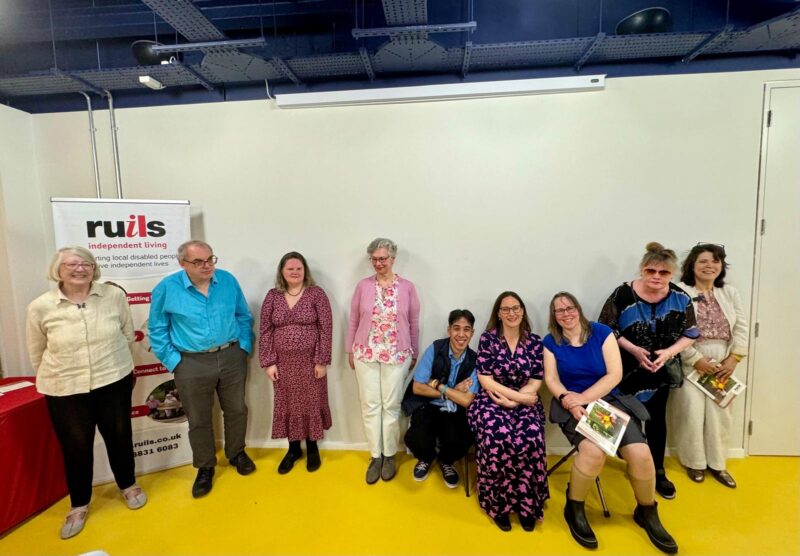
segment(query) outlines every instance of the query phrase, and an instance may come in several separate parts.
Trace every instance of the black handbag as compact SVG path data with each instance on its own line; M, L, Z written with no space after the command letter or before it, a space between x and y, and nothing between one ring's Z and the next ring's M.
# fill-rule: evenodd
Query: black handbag
M665 385L671 388L678 388L682 386L684 377L682 372L680 356L675 356L664 364L662 368L665 375Z

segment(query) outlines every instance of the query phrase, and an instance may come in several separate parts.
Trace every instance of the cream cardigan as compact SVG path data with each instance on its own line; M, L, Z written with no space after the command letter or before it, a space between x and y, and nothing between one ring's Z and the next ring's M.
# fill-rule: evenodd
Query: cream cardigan
M748 351L749 327L739 293L735 288L729 285L725 285L721 288L714 287L713 292L731 329L731 339L728 345L726 357L731 354L746 356ZM691 367L704 356L691 345L681 352L681 359L684 366ZM698 289L682 282L677 285L691 296L695 311L697 310L697 303Z

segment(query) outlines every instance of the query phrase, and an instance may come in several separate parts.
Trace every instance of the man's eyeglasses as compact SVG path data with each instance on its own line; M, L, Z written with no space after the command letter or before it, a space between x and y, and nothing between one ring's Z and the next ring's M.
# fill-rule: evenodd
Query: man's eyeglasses
M563 316L567 314L573 314L577 312L577 308L574 306L571 306L563 308L555 309L554 312L556 316Z
M64 267L71 271L80 268L94 269L95 265L93 263L82 261L84 262L72 263L61 263L63 267Z
M499 312L504 315L507 315L513 312L514 314L519 313L522 309L523 308L519 305L514 305L516 306L506 307L501 307L499 308Z
M368 257L368 258L372 264L384 263L390 259L392 257L386 256L384 257Z
M200 268L207 264L210 266L212 266L216 264L218 260L218 256L212 256L205 260L197 259L190 261L186 259L181 259L185 262L194 265L196 268Z
M668 270L661 270L650 268L643 268L643 274L649 277L653 277L657 275L660 277L667 277L672 275L672 271Z

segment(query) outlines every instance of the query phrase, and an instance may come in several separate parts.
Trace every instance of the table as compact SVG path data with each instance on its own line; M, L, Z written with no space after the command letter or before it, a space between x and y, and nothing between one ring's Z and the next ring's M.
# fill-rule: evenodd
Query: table
M0 535L34 514L45 509L66 495L67 489L60 446L55 436L44 397L36 391L35 385L4 393L0 398ZM26 380L34 383L34 377L0 378L0 387Z

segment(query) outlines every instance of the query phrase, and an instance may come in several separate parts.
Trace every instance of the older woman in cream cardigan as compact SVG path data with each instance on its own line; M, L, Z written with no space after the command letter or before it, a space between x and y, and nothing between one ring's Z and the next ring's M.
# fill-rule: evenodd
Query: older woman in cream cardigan
M700 334L699 339L681 354L684 375L696 370L702 374L712 373L723 379L730 377L742 359L746 357L749 329L740 296L735 288L725 283L727 265L724 245L701 243L693 248L683 263L680 287L692 297ZM737 484L726 468L727 445L732 421L732 406L722 408L692 384L686 383L673 393L672 408L677 416L676 433L680 461L685 466L690 479L698 483L703 482L706 468L719 483L734 489Z

